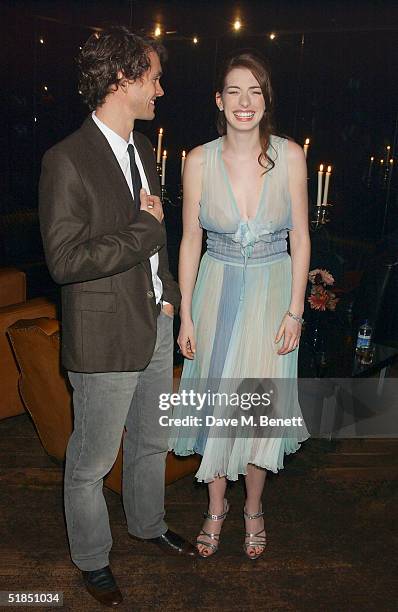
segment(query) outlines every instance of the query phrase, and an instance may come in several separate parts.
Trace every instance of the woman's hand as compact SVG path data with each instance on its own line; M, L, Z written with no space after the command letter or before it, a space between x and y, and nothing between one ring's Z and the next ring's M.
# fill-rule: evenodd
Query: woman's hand
M302 324L286 314L283 319L275 339L275 343L279 343L283 335L284 337L283 345L277 352L280 356L288 353L294 350L299 346L299 342L301 334Z
M194 334L194 327L193 323L191 319L181 322L177 343L180 348L181 352L184 357L192 360L194 358L196 350L196 344Z

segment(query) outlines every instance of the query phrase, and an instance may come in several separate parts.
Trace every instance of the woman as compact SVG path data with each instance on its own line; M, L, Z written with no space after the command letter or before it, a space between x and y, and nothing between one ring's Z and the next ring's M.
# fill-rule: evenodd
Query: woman
M310 253L307 213L306 163L302 148L293 142L272 134L272 91L268 69L262 60L250 53L242 53L227 61L221 76L215 100L219 110L218 127L220 138L192 150L187 157L184 173L183 237L180 250L179 279L182 297L178 343L185 359L180 388L206 386L206 380L232 381L246 378L296 379L297 375L297 349L300 337ZM256 559L264 552L266 541L261 500L267 469L276 472L283 467L283 454L296 451L309 434L304 426L295 437L232 439L211 434L211 427L188 436L185 428L173 429L169 447L182 456L197 451L204 456L196 478L209 484L209 506L205 522L197 540L198 553L206 558L217 551L222 523L229 509L225 499L226 479L237 480L239 474L244 474L247 493L244 510L246 532L244 550L250 559ZM287 415L300 414L296 389L285 405ZM207 229L207 251L202 258L198 275L202 244L202 228ZM291 258L287 252L286 236L289 230ZM188 412L175 410L174 417L183 416Z

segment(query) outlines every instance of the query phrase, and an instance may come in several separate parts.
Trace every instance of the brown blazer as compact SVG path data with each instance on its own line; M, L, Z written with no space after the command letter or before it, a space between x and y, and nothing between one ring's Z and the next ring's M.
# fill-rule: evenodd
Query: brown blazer
M107 140L92 119L88 116L81 128L46 152L43 158L39 190L39 218L47 265L54 280L62 286L62 359L65 369L81 372L136 371L145 368L152 356L156 340L156 327L157 313L149 257L159 252L159 276L163 284L163 298L178 308L180 299L179 289L169 270L164 226L146 211L135 212L131 193L118 162ZM151 194L160 195L159 181L151 142L143 135L134 131L134 141L143 164Z

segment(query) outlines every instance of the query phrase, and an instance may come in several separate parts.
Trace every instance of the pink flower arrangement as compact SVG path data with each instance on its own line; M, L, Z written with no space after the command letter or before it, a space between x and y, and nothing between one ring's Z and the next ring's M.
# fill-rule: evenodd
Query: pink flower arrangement
M308 277L311 284L311 291L308 300L311 308L318 311L324 311L329 310L334 311L339 300L333 292L330 289L326 288L334 285L334 277L327 270L321 269L315 269L310 271Z

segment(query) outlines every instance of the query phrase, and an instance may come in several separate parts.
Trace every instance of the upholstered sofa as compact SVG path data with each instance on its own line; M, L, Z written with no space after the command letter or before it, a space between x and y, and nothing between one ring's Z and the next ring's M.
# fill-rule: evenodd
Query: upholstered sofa
M72 428L72 405L70 388L60 366L60 324L55 318L39 318L32 320L20 320L10 326L8 333L20 371L19 385L21 396L28 412L31 416L42 444L49 455L61 461L64 459L66 447ZM166 484L172 482L196 470L200 460L196 455L179 459L173 454L169 452L166 465ZM120 450L117 460L105 481L107 486L117 492L121 491L122 454Z

